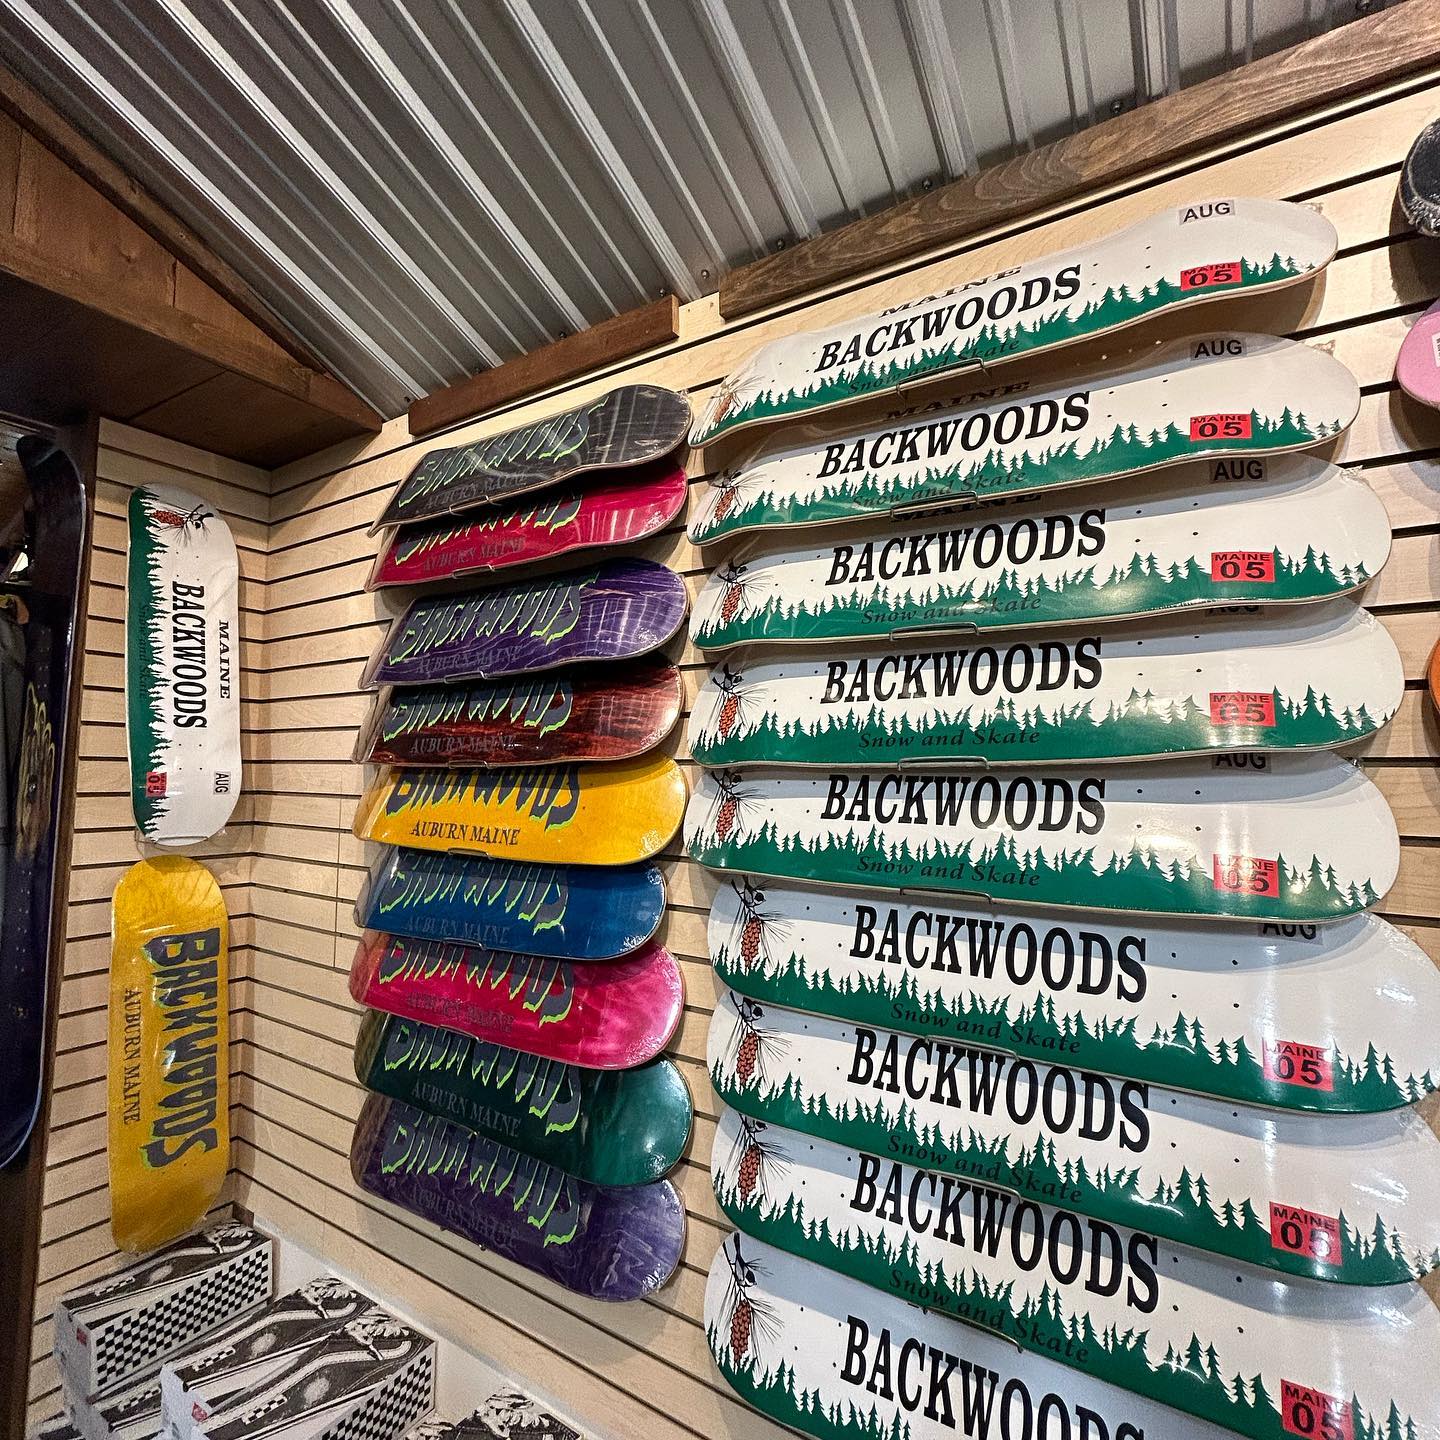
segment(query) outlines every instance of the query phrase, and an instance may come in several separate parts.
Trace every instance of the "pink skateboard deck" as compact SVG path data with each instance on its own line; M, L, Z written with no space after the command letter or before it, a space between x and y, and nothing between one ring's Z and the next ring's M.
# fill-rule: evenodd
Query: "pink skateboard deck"
M539 1057L599 1070L625 1069L647 1062L665 1047L679 1023L684 1003L683 979L676 960L653 940L619 961L581 966L445 942L405 939L367 931L350 966L350 992L357 1003L407 1019L425 1022Z
M1407 334L1398 354L1395 373L1397 382L1408 396L1426 405L1440 408L1440 302L1436 302L1416 321Z
M571 487L527 505L518 505L462 522L447 519L398 531L377 558L365 588L372 590L389 586L422 584L493 572L590 549L639 541L662 531L684 508L688 483L683 467L669 458L619 472L602 483Z

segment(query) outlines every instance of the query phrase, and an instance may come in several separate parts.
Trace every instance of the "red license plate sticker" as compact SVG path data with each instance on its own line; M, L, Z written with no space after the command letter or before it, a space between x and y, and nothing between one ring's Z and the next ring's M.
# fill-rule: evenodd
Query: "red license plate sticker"
M1216 726L1245 726L1269 728L1276 724L1274 692L1232 692L1209 692L1210 722Z
M1230 413L1216 413L1191 416L1189 424L1189 438L1192 442L1205 441L1251 439L1253 430L1253 418L1251 412L1234 412Z
M1262 1064L1263 1077L1269 1081L1329 1092L1334 1090L1333 1066L1330 1053L1323 1048L1292 1041L1266 1040Z
M1211 553L1210 576L1212 583L1224 582L1275 583L1275 551L1232 550Z
M1194 266L1181 271L1180 288L1182 292L1239 284L1242 279L1241 261L1229 260Z
M1340 1398L1282 1378L1281 1385L1281 1423L1285 1433L1303 1437L1307 1440L1354 1440L1353 1419L1350 1407Z
M1215 889L1229 893L1275 898L1279 896L1279 876L1277 859L1234 854L1221 855L1217 853L1212 855L1212 878Z
M1298 1207L1271 1202L1269 1207L1271 1244L1273 1249L1300 1256L1327 1265L1339 1265L1342 1259L1343 1239L1338 1218Z

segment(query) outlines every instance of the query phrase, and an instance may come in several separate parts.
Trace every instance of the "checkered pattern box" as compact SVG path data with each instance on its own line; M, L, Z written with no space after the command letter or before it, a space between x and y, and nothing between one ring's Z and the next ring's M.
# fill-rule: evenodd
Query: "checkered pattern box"
M407 1432L403 1440L447 1440L454 1428L453 1422L437 1419L431 1419L422 1422Z
M90 1396L115 1388L268 1300L274 1283L271 1240L246 1226L226 1223L177 1241L86 1287L64 1296L55 1310L55 1355L68 1390L75 1396Z
M396 1440L434 1408L436 1349L434 1341L377 1307L342 1327L270 1379L234 1397L207 1420L192 1426L191 1440Z
M82 1433L74 1424L68 1415L62 1413L43 1421L29 1431L28 1440L83 1440Z
M444 1440L585 1440L581 1433L543 1408L534 1400L520 1391L497 1391L470 1416L462 1420L445 1434Z
M176 1440L190 1440L191 1426L205 1421L231 1398L273 1377L294 1359L345 1324L376 1307L370 1298L337 1278L324 1275L229 1326L203 1349L175 1359L162 1368L164 1430Z
M74 1405L72 1416L84 1440L149 1440L159 1434L162 1428L160 1377L158 1369L152 1369L143 1379Z

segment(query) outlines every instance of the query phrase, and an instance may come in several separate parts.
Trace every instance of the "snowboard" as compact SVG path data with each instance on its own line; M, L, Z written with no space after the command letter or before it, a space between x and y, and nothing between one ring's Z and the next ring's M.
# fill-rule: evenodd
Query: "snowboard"
M709 951L719 980L760 1006L780 1005L959 1045L971 1044L1037 1062L1060 1063L1233 1101L1288 1110L1365 1113L1407 1106L1440 1087L1440 1039L1430 1018L1440 1011L1440 972L1408 935L1371 913L1319 924L1077 921L1059 912L948 908L930 901L867 897L741 879L718 889L708 924Z
M599 1187L624 1188L660 1180L677 1165L688 1143L694 1117L690 1095L681 1073L670 1060L656 1058L621 1071L600 1072L527 1054L424 1023L368 1010L355 1045L355 1073L363 1086L469 1128Z
M683 396L655 385L624 386L544 420L456 447L429 451L397 487L368 533L465 512L549 488L573 476L597 469L638 466L667 456L684 441L691 417L689 402Z
M78 726L78 692L73 690L77 635L83 627L81 604L87 583L92 504L85 484L65 450L50 441L26 436L16 446L31 496L26 602L30 617L25 629L24 695L8 842L3 851L3 883L0 887L0 1068L0 1167L10 1164L24 1149L40 1115L49 1047L52 952L57 984L64 945L70 846L68 819L76 762L68 741L72 718Z
M765 765L910 767L971 761L988 766L1166 758L1220 751L1282 751L1348 744L1376 733L1396 712L1404 691L1403 666L1390 633L1368 613L1345 601L1247 616L1183 617L1115 630L1032 632L1003 641L926 649L887 646L730 661L716 668L698 694L688 725L691 758L712 768Z
M679 1197L667 1179L626 1189L606 1189L587 1183L455 1123L440 1119L391 1098L369 1095L356 1125L351 1152L352 1176L360 1188L577 1293L604 1301L637 1300L663 1286L677 1267L685 1244L685 1212Z
M126 596L126 709L132 810L138 830L152 844L175 847L198 844L219 832L231 818L241 785L238 583L238 555L227 524L211 505L189 493L161 484L134 488L128 501L129 545Z
M903 639L907 636L1087 624L1232 604L1275 605L1335 598L1363 586L1382 568L1390 552L1390 524L1383 505L1362 479L1310 456L1189 469L1157 499L1154 486L1142 481L1109 491L1088 506L1071 510L1027 506L943 524L924 521L874 530L820 546L765 550L730 559L711 575L697 600L690 634L698 647L712 651L744 644Z
M392 847L381 855L366 875L353 911L358 928L379 930L416 939L437 939L571 961L609 960L635 951L655 936L665 912L665 878L654 864L609 868L531 865Z
M736 1232L725 1238L710 1266L703 1308L706 1340L719 1372L739 1397L763 1415L820 1440L1143 1440L1234 1440L1231 1432L1100 1379L934 1310L917 1306Z
M781 878L894 890L943 892L1046 906L1307 923L1337 919L1376 904L1394 882L1400 857L1397 825L1380 791L1352 763L1325 754L1243 754L1125 769L942 774L789 771L704 773L686 811L686 843L690 856L706 866Z
M118 1249L149 1252L193 1229L217 1200L229 1168L228 1083L228 916L220 888L207 868L184 856L161 856L136 862L120 880L113 897L109 1013L109 1165L112 1232Z
M644 1063L664 1049L678 1026L684 1007L683 977L675 959L653 940L626 957L604 964L583 965L432 940L415 940L368 932L360 941L350 969L350 993L358 1004L413 1020L427 1021L493 1045L502 1045L543 1058L599 1070L620 1070Z
M1421 1277L1440 1263L1440 1218L1415 1201L1440 1181L1440 1141L1413 1107L1361 1115L1322 1115L1264 1110L931 1037L918 1037L793 1011L726 993L716 1004L708 1044L711 1079L720 1098L749 1119L1015 1193L1263 1268L1350 1285L1389 1285Z
M1440 301L1418 318L1407 333L1398 354L1395 372L1396 379L1403 391L1413 399L1430 407L1440 407Z
M1165 312L1238 293L1251 294L1298 282L1325 268L1339 244L1333 225L1315 210L1297 204L1253 198L1224 198L1170 208L1102 239L867 316L839 322L821 331L783 336L762 346L717 389L691 430L690 442L697 447L761 422L788 421L917 383L1105 334Z
M415 600L392 626L367 665L361 681L362 690L388 685L430 685L522 675L580 662L628 660L661 648L680 630L689 601L683 580L661 564L640 560L615 560L550 579L501 585L459 597L429 596Z
M460 522L444 521L409 527L392 535L386 548L378 555L366 585L367 590L456 579L553 559L588 549L621 545L642 540L663 531L685 506L688 481L683 467L672 460L665 460L621 472L599 483L569 488L523 507L515 506Z
M606 764L458 770L423 769L382 771L361 798L352 827L357 838L421 849L480 854L524 862L623 865L650 859L664 849L679 829L687 796L684 778L675 761L662 755Z
M894 412L879 426L836 434L788 433L716 476L689 526L690 539L699 546L749 532L818 526L1050 492L1141 474L1162 466L1223 455L1238 465L1245 457L1306 448L1344 432L1358 413L1360 391L1352 375L1330 355L1292 340L1229 333L1174 342L1142 352L1133 365L1078 376L1059 388L1030 390L1029 381L1008 386L997 401L994 388L946 402L959 407L938 412L929 406Z
M994 1331L1020 1346L1258 1440L1290 1434L1339 1434L1329 1426L1307 1432L1285 1422L1294 1391L1304 1392L1321 1413L1354 1419L1354 1435L1440 1437L1440 1312L1421 1285L1320 1285L1172 1244L1152 1232L1119 1226L1030 1198L865 1154L781 1128L743 1123L731 1112L718 1125L712 1172L719 1207L743 1233L914 1303Z
M1423 129L1412 144L1402 168L1399 186L1399 199L1405 215L1422 235L1440 236L1440 120L1433 120Z
M674 665L644 660L627 665L561 672L534 679L466 685L391 689L379 695L354 752L355 762L409 766L473 766L543 764L634 759L659 745L676 725L684 694L680 673Z

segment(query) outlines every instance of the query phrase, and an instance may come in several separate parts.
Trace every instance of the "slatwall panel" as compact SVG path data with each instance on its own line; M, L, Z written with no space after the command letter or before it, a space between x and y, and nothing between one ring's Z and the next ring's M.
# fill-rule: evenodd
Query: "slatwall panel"
M620 1307L587 1302L357 1193L348 1175L347 1142L361 1097L351 1077L350 1049L358 1019L345 987L356 935L349 911L370 854L348 831L365 774L347 760L368 703L354 691L360 668L388 619L387 603L360 590L376 544L364 532L392 486L427 449L503 430L636 379L686 390L697 404L757 344L773 335L859 315L1104 234L1168 204L1231 192L1317 201L1340 229L1342 252L1321 284L1212 311L1204 325L1274 329L1329 347L1357 374L1366 392L1358 422L1337 447L1337 459L1363 469L1389 509L1397 536L1390 564L1366 597L1400 644L1409 688L1397 720L1368 747L1367 762L1394 807L1405 842L1401 876L1383 908L1440 961L1440 817L1436 727L1419 685L1440 622L1439 415L1406 402L1391 385L1392 358L1408 325L1440 287L1440 243L1414 238L1393 204L1396 173L1409 140L1440 106L1440 77L1385 92L1368 114L1318 123L1312 132L1100 198L1084 216L1046 220L753 323L722 327L712 298L683 307L681 340L657 358L616 368L443 437L412 445L398 422L357 453L328 452L273 475L263 582L246 591L250 617L263 594L262 639L248 649L246 817L253 848L222 861L240 920L235 1008L236 1199L265 1222L398 1301L453 1340L518 1373L605 1435L665 1440L726 1436L776 1440L784 1432L739 1406L712 1368L699 1319L705 1272L725 1228L709 1191L707 1161L718 1105L704 1074L704 1039L715 986L705 957L704 922L716 882L672 849L665 862L672 906L662 938L683 962L690 1001L672 1052L691 1083L699 1113L691 1155L675 1175L691 1224L685 1262L673 1282L649 1302ZM104 900L126 850L119 710L118 630L102 621L92 632L86 740L72 956L61 1118L92 1128L73 1163L82 1193L69 1232L100 1232L93 1247L66 1241L66 1270L93 1263L104 1235L98 1112L100 969L104 967ZM701 560L677 528L638 549L701 583ZM101 501L113 510L140 463L112 439ZM696 652L678 651L691 695L705 673ZM97 566L97 594L117 573L110 561ZM118 547L119 530L103 523L101 546ZM686 766L682 730L670 743Z
M95 533L86 648L81 675L84 687L67 939L57 1041L31 1372L32 1420L59 1409L58 1380L52 1359L50 1319L56 1298L74 1285L120 1264L110 1236L106 1149L106 1046L111 894L117 881L141 853L130 810L123 700L126 507L132 486L149 481L178 485L216 504L232 528L239 554L244 760L249 766L258 739L254 701L259 677L269 482L268 473L120 425L104 424L97 465ZM230 913L233 974L238 978L250 974L253 930L248 876L256 840L255 795L248 781L231 826L195 854L216 872ZM232 1000L243 1005L243 980Z

